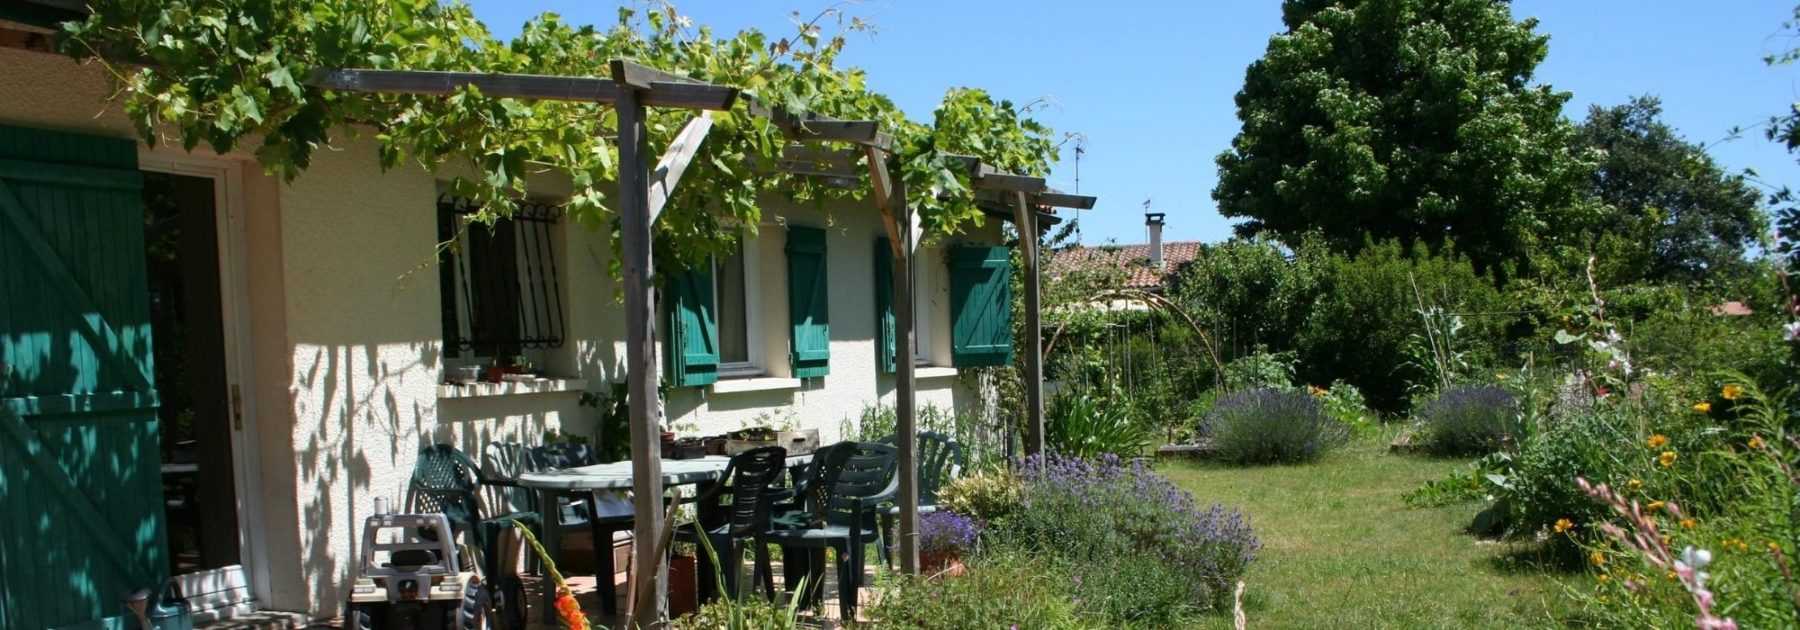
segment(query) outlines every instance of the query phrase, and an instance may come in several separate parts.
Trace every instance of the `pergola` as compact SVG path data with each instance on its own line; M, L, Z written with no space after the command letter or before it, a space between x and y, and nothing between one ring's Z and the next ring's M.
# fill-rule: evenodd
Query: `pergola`
M656 567L648 587L636 593L644 605L633 605L635 624L648 628L664 617L667 568L657 545L665 533L658 419L661 415L656 373L653 226L712 126L710 111L729 110L742 94L738 88L700 82L617 58L609 63L611 78L398 70L336 69L316 71L307 83L330 90L443 96L469 86L490 97L573 101L611 104L617 111L618 178L626 320L626 366L635 509L633 567ZM810 160L853 164L856 157L864 157L874 199L893 250L894 297L898 348L911 347L914 334L912 276L912 220L903 183L888 168L894 144L877 122L829 119L802 112L774 110L752 101L750 111L771 120L794 142L850 144L850 150L810 151ZM1095 198L1050 191L1042 178L998 172L974 158L963 158L974 187L991 207L1011 207L1025 263L1025 386L1027 393L1027 455L1043 450L1042 351L1039 299L1038 215L1042 209L1057 207L1092 208ZM899 455L899 546L902 571L918 572L915 374L913 361L896 361L896 445ZM699 111L680 131L651 167L645 116L647 106ZM854 178L861 175L848 168L823 173L787 164L796 173Z

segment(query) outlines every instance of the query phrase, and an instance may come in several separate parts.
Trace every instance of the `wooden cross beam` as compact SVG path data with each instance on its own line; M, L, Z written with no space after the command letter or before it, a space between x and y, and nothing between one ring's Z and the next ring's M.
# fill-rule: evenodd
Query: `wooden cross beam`
M795 113L765 105L761 101L752 99L749 105L750 114L768 119L778 127L791 139L803 141L828 141L845 142L887 150L892 147L892 138L880 130L880 123L873 121L832 119L805 113Z
M705 139L713 123L710 112L704 112L689 121L664 152L655 168L650 174L650 185L647 201L650 222L654 223L673 194L676 186Z
M462 72L359 69L328 69L314 71L306 80L309 85L334 90L373 93L448 95L466 87L473 87L489 97L605 103L615 103L619 98L620 82L605 78ZM740 94L737 88L707 84L653 70L631 62L623 62L633 69L626 77L646 85L641 101L643 106L711 110L729 110Z

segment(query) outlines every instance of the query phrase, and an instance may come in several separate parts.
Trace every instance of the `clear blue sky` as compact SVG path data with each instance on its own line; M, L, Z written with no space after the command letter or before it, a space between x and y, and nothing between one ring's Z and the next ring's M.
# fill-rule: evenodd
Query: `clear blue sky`
M1271 35L1282 30L1278 1L1166 2L867 0L844 8L876 24L877 34L852 36L843 61L869 70L873 88L889 95L915 119L927 120L947 87L974 86L1019 102L1048 97L1055 104L1038 117L1059 131L1085 134L1087 151L1080 164L1080 191L1100 197L1098 209L1082 213L1083 242L1142 242L1144 233L1141 203L1150 197L1156 210L1169 213L1168 239L1216 241L1230 236L1230 221L1217 214L1210 192L1217 178L1213 158L1228 146L1239 127L1233 101L1248 63L1261 56ZM1566 113L1579 119L1591 104L1616 104L1637 93L1661 96L1666 119L1691 140L1710 144L1724 139L1734 125L1747 128L1743 138L1717 145L1712 153L1731 170L1754 168L1769 182L1800 187L1800 164L1751 128L1800 98L1800 68L1766 68L1760 58L1784 43L1775 37L1780 22L1791 14L1795 0L1738 0L1708 3L1629 0L1514 0L1515 17L1538 17L1539 31L1551 35L1550 53L1536 79L1574 94ZM754 27L772 35L791 34L790 12L798 10L810 17L829 4L819 0L688 0L676 3L680 11L724 34ZM527 18L549 10L577 23L612 24L619 2L473 0L476 13L500 37L512 37ZM1065 191L1075 189L1074 153L1066 149L1050 180Z

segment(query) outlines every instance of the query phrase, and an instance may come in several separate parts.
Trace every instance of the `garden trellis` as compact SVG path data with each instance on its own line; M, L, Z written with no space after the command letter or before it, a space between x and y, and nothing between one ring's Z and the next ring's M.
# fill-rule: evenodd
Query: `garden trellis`
M655 549L663 534L661 464L657 441L660 406L655 377L653 225L713 126L710 111L730 110L742 93L734 87L709 84L616 58L610 62L611 79L514 74L359 69L331 69L315 72L308 83L329 90L445 96L472 87L488 97L577 101L612 105L617 112L618 182L627 327L626 362L635 499L634 566L656 566L645 588L635 590L641 598L655 594L642 605L634 605L635 623L648 626L663 617L667 566ZM910 348L914 330L911 268L914 245L904 180L893 176L889 159L895 156L893 141L875 121L838 120L770 108L752 101L750 111L775 123L788 138L804 142L831 142L855 144L862 155L838 153L841 163L863 158L876 205L892 246L898 340ZM1050 191L1043 178L1000 172L972 157L957 157L989 206L1010 205L1025 264L1025 377L1028 405L1027 453L1036 454L1043 449L1042 350L1039 299L1038 215L1049 207L1093 208L1095 198ZM903 572L918 571L915 378L912 361L898 361L896 386L897 446L900 453L899 539ZM647 106L700 111L681 129L652 170L645 159L648 139L645 116ZM545 615L553 615L552 595L546 592ZM853 180L862 174L844 170L834 175Z

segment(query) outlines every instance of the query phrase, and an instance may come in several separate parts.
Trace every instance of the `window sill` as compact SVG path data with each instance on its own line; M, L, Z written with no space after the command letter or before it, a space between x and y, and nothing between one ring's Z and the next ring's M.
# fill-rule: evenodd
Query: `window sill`
M953 367L921 365L914 368L914 376L915 380L953 377L958 374L958 369Z
M438 386L437 396L440 400L447 399L472 398L553 393L562 392L577 392L585 390L588 384L586 379L539 378L531 381L494 383L490 382L482 382L466 384L443 384Z
M777 377L755 377L751 378L734 378L722 379L711 385L711 393L718 394L764 391L796 390L802 388L802 380L797 378Z

